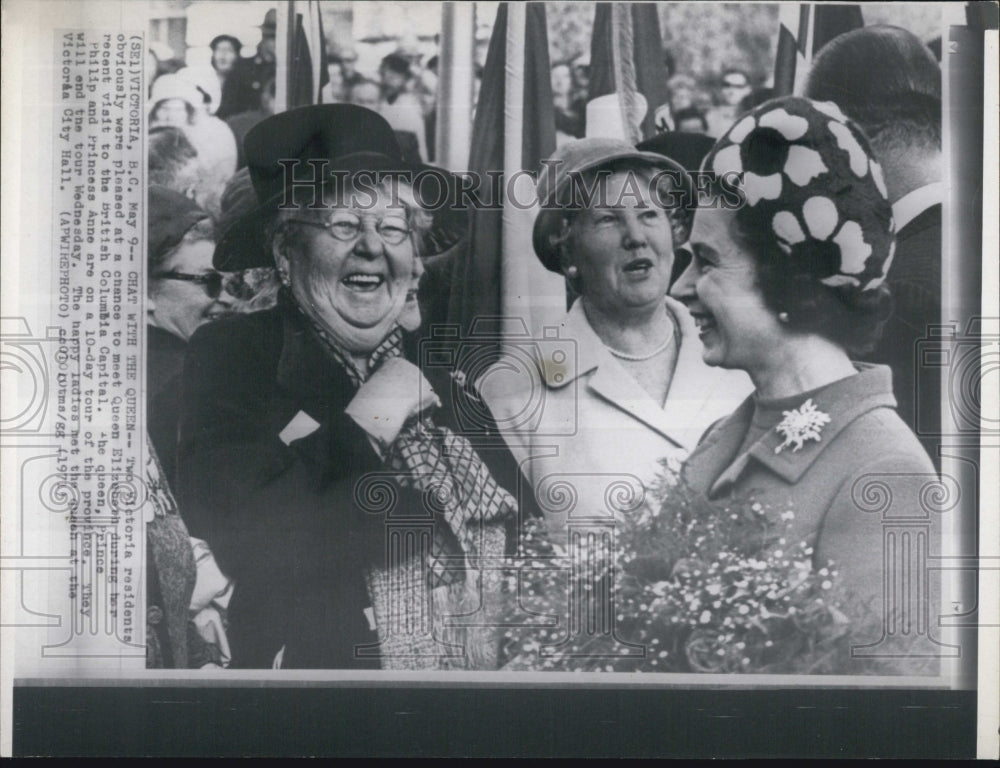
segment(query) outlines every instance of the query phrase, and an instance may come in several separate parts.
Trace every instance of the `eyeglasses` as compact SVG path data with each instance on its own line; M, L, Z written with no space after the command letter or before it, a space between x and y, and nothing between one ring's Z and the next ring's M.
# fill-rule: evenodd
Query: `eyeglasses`
M325 228L333 238L343 242L354 242L360 237L363 231L363 221L361 217L351 213L334 211L326 221L294 218L288 219L298 223ZM389 215L376 220L375 228L382 240L388 245L398 245L404 242L411 234L411 230L407 221L403 216L395 215Z
M225 277L222 273L214 271L201 274L193 274L171 271L152 275L153 278L178 281L191 282L197 284L202 285L208 297L214 299L218 298L221 293L224 283Z

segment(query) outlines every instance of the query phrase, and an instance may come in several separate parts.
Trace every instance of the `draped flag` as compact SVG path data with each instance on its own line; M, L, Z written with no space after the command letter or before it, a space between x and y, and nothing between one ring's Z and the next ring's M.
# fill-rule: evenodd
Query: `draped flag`
M663 59L663 50L656 3L599 3L596 9L591 51L591 74L586 135L620 138L634 144L656 134L655 110L668 101L667 75Z
M477 356L477 366L495 358L501 351L500 335L513 328L513 334L534 333L542 317L565 312L565 286L562 278L544 269L534 254L530 234L535 214L533 178L524 172L534 173L555 149L555 124L550 79L544 3L500 3L490 41L473 128L469 169L479 181L476 192L480 200L491 204L473 211L469 241L450 255L453 260L448 319L466 332L491 333L484 355Z
M329 81L327 53L318 0L287 0L284 11L279 7L276 42L278 66L277 72L276 107L279 111L321 103L321 90Z
M801 93L814 55L828 42L840 34L864 26L861 8L857 5L805 4L782 3L779 9L779 30L774 80L775 91L777 96Z

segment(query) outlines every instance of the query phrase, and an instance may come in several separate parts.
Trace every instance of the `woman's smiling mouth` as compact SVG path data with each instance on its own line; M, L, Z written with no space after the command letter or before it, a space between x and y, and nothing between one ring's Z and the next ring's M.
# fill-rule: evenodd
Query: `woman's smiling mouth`
M689 311L699 331L699 335L703 337L710 332L716 330L717 326L713 316L708 313Z
M385 278L382 274L359 273L352 273L343 278L340 283L354 291L361 292L371 292L375 291L385 283Z

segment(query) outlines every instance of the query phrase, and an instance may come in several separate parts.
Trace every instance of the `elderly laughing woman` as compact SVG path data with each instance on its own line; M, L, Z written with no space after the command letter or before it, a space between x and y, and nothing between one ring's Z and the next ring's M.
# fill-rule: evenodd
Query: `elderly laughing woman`
M193 533L209 542L222 569L236 581L227 619L234 666L297 668L484 668L496 664L490 640L449 627L446 615L477 605L482 584L472 559L504 553L503 524L517 509L505 487L513 487L517 469L498 436L459 437L454 414L463 393L441 369L423 370L415 364L421 236L430 220L404 179L379 183L374 173L407 170L390 127L378 114L354 105L328 105L295 110L269 118L249 133L245 145L250 175L261 207L222 235L215 262L232 270L274 264L283 283L277 307L214 324L193 337L185 371L180 451L181 508ZM295 205L278 205L297 190L287 184L281 160L298 161L297 178L318 172L339 181L313 206L313 188Z
M938 654L927 634L929 571L918 567L894 582L908 554L897 548L904 531L890 527L894 517L918 518L939 481L923 448L896 412L888 367L852 362L852 356L876 344L892 304L884 281L894 252L894 225L882 174L860 130L833 105L791 97L765 103L736 123L709 153L702 168L724 177L741 172L743 205L735 209L699 207L688 245L694 259L671 290L696 319L708 365L748 372L756 392L705 436L684 466L683 475L689 485L722 507L740 500L766 512L788 543L807 542L817 570L832 562L845 596L845 609L854 621L872 620L870 644L844 663L861 671L864 657L884 657L886 671L906 671L921 666L919 657ZM911 553L917 563L927 555L927 540L914 535Z

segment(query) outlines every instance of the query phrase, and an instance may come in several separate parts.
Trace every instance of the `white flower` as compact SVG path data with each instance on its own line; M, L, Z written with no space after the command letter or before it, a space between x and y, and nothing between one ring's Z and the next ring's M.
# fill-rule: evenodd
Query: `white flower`
M828 580L826 580L822 582L821 587L823 590L828 590L833 587L832 586L832 582Z
M776 431L784 437L784 441L775 448L775 454L779 453L785 448L791 446L793 452L800 450L806 440L821 441L821 428L831 420L829 415L817 409L811 398L798 409L783 411L783 420L776 426Z
M791 510L786 510L785 512L781 513L780 518L784 521L789 521L794 519L795 515Z
M711 620L711 612L705 609L701 614L699 618L699 622L703 624L708 624Z

